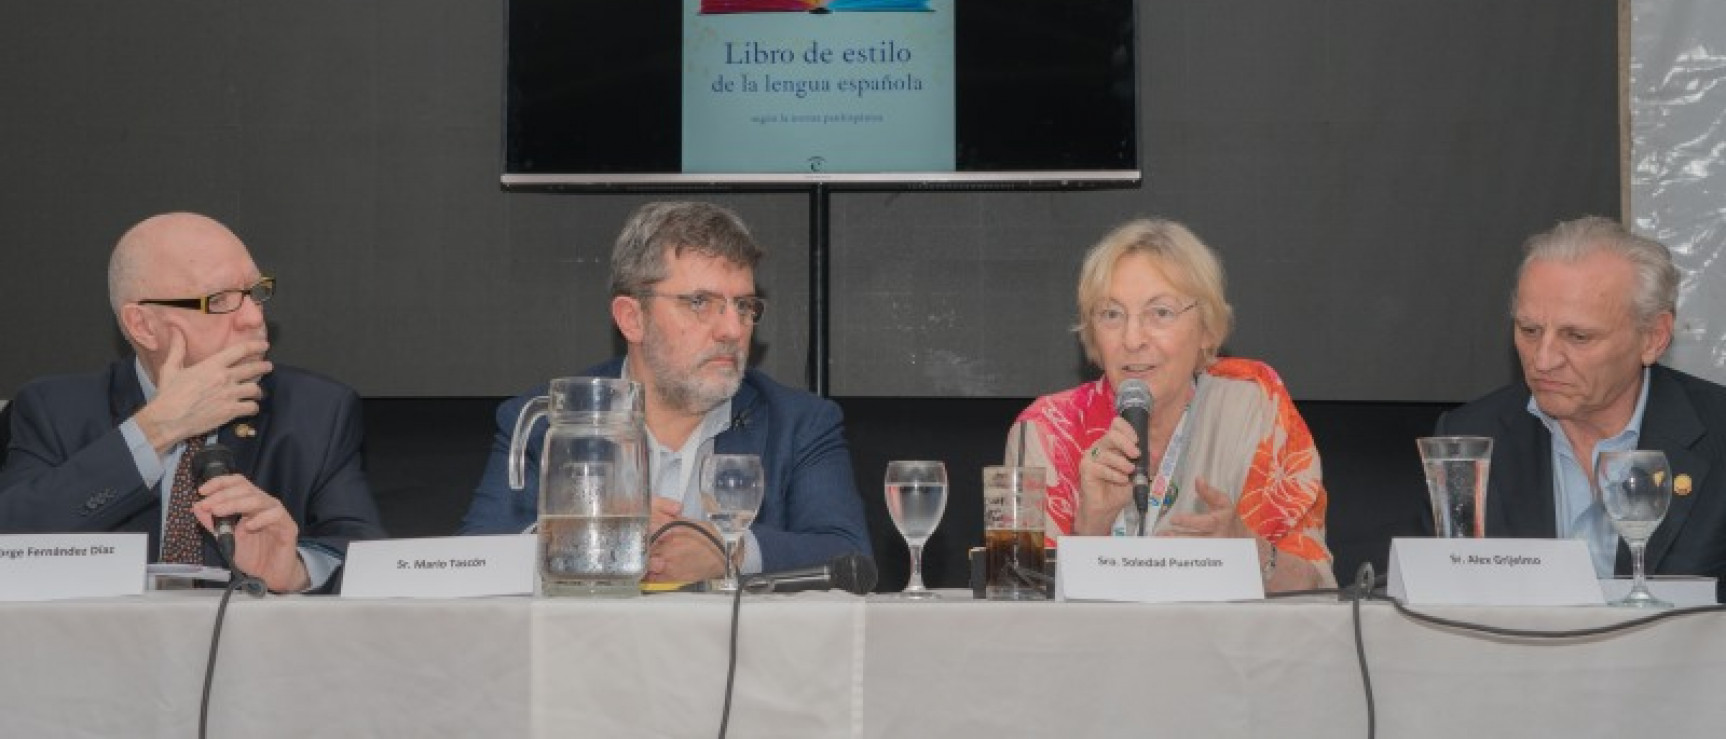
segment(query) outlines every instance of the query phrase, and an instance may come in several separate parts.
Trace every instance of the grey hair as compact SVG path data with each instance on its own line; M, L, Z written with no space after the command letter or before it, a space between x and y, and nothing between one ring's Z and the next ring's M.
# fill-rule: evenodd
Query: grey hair
M150 217L130 227L117 241L110 255L107 278L110 305L118 320L124 305L141 298L140 292L148 267L146 257L151 230L165 221L185 214L168 213Z
M116 248L111 254L107 272L108 296L111 308L118 320L124 305L134 299L140 277L141 267L133 249Z
M1630 298L1634 317L1640 327L1646 328L1662 313L1675 313L1680 276L1668 249L1659 242L1634 234L1617 221L1597 216L1587 216L1558 224L1550 230L1531 237L1524 245L1524 258L1517 272L1517 285L1532 262L1542 260L1574 262L1597 252L1618 254L1630 262L1634 270L1635 292ZM1513 311L1516 296L1512 293Z
M754 269L764 254L739 216L729 208L706 202L653 202L640 207L630 216L616 242L611 259L610 291L613 296L640 295L665 278L668 259L690 252L723 260L739 267Z

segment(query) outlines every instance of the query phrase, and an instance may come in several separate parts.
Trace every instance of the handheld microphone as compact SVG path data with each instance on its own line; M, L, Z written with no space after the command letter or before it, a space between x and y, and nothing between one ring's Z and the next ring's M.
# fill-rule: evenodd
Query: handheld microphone
M1134 378L1123 381L1116 394L1116 410L1132 427L1138 439L1139 455L1135 461L1131 478L1133 499L1139 514L1139 536L1144 534L1149 495L1149 448L1148 425L1153 402L1153 397L1147 385L1141 380Z
M213 443L203 448L194 455L192 465L195 485L200 487L210 479L236 472L233 452L222 444ZM234 539L234 529L239 520L239 515L229 515L214 518L215 534L219 548L228 566L232 566L235 546Z
M865 595L875 587L878 575L875 563L866 555L850 552L835 557L827 563L819 566L748 576L743 581L744 590L754 593L778 592L782 593L838 589L857 595Z

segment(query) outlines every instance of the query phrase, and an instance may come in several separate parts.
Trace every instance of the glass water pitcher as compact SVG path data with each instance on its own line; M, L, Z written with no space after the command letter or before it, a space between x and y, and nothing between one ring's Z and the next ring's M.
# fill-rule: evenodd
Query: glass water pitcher
M528 487L524 474L527 448L535 425L541 418L549 419L539 460L538 501L538 562L543 594L550 596L635 596L646 570L651 491L644 427L642 387L636 382L614 378L572 377L551 380L547 395L530 399L519 415L512 436L509 461L510 486L518 491Z

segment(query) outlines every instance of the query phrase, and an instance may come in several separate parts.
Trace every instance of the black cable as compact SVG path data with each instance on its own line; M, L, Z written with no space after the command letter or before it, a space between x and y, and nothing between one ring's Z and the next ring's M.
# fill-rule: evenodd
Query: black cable
M1559 640L1581 638L1632 630L1661 620L1705 613L1726 611L1726 605L1720 604L1669 609L1645 616L1602 626L1568 630L1536 630L1507 628L1467 622L1435 616L1410 609L1401 600L1381 594L1375 598L1390 602L1399 613L1413 620L1446 628L1504 637Z
M1321 595L1336 595L1351 602L1351 614L1356 654L1360 669L1367 715L1369 739L1376 736L1376 709L1364 644L1360 603L1370 597L1373 579L1371 563L1363 563L1357 572L1357 581L1355 586L1347 588L1320 588L1284 591L1266 594L1266 600Z
M214 672L225 614L231 595L240 588L245 579L236 571L232 571L231 576L220 600L212 633L200 702L198 737L204 739L207 735L207 722Z
M1670 609L1640 617L1602 626L1563 630L1516 629L1469 622L1436 616L1411 609L1402 600L1373 590L1374 581L1371 563L1367 562L1358 569L1356 586L1348 591L1352 606L1357 656L1360 664L1368 714L1369 738L1376 736L1375 706L1362 634L1360 603L1369 599L1389 602L1398 613L1414 621L1470 634L1483 634L1496 637L1542 640L1547 644L1557 644L1569 640L1630 631L1667 619L1706 613L1726 612L1726 604L1720 604Z
M1369 669L1365 652L1360 605L1362 601L1370 598L1373 577L1371 562L1366 562L1358 569L1356 585L1346 588L1319 588L1266 593L1266 600L1322 595L1336 595L1351 602L1351 615L1356 654L1361 675L1368 722L1369 739L1376 736L1376 710Z
M1361 564L1357 569L1356 583L1348 595L1351 605L1351 614L1357 659L1361 675L1364 698L1367 714L1369 739L1376 738L1376 703L1372 688L1369 668L1364 645L1361 611L1361 602L1371 597L1374 578L1372 563L1368 561Z
M699 533L717 548L723 555L725 548L723 541L709 530L692 521L683 519L676 519L668 522L650 535L647 544L651 547L660 538L671 529L681 527L690 529Z
M719 739L725 739L727 732L732 703L735 672L736 668L740 606L744 589L739 575L738 587L734 590L730 629L728 662L721 723L719 731Z
M719 738L724 739L727 734L733 694L737 655L739 619L741 599L744 589L740 571L737 575L738 583L733 595L728 652L728 662L721 723L719 730ZM650 548L664 534L671 529L679 527L689 528L699 533L705 538L720 552L726 568L735 567L728 556L728 551L722 540L706 528L691 521L679 519L670 521L652 533L647 540Z
M1367 562L1358 567L1355 585L1350 587L1288 591L1266 594L1266 600L1337 593L1351 602L1351 615L1356 654L1359 665L1367 714L1369 739L1376 737L1376 705L1364 643L1361 603L1367 600L1388 601L1398 613L1414 621L1457 631L1478 633L1499 637L1547 640L1552 643L1562 640L1577 639L1633 630L1663 620L1705 613L1726 612L1726 604L1669 609L1637 618L1602 626L1567 630L1547 630L1515 629L1468 622L1431 615L1410 608L1400 600L1374 590L1375 579L1371 563Z
M1056 579L1040 571L1027 567L1014 560L1009 560L1006 566L1009 574L1018 580L1018 584L1037 589L1047 589L1052 588Z
M218 543L216 548L220 557L229 570L230 576L219 603L211 638L200 701L198 737L204 739L207 734L207 722L214 672L225 615L231 596L235 590L243 588L254 597L262 597L267 591L262 582L239 569ZM206 537L213 539L209 531L203 530Z

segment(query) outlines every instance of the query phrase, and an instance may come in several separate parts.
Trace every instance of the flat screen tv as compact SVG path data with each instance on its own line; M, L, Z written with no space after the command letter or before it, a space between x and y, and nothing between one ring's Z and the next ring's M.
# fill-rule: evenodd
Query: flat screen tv
M872 188L1038 188L1133 186L1141 181L1138 151L1135 0L508 0L503 185L510 188L678 189L795 187L817 183Z

